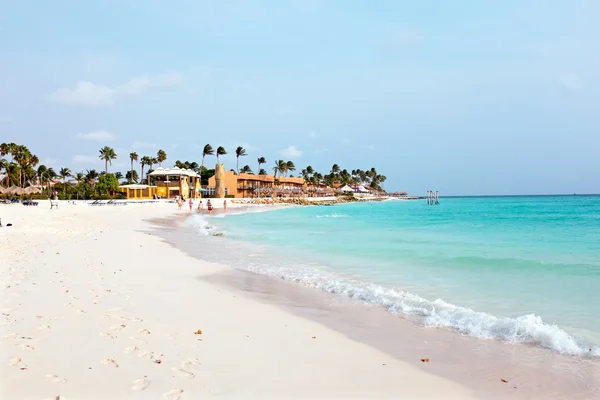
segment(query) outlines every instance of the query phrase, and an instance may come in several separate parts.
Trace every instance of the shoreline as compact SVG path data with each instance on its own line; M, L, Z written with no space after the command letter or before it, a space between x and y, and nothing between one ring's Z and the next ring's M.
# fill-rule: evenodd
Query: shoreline
M13 225L0 230L0 257L6 266L0 271L3 282L2 317L0 325L2 356L2 395L7 398L42 399L164 398L168 400L204 397L229 399L248 398L265 399L274 398L398 398L473 398L470 390L449 380L431 374L421 366L403 362L320 324L268 304L246 298L236 291L202 279L231 269L190 257L149 232L152 218L173 218L187 213L177 211L175 205L143 205L118 207L65 206L55 210L10 205L0 209L2 221Z
M231 268L219 274L211 276L209 281L227 288L231 288L250 299L276 305L286 311L320 323L353 339L389 354L401 361L409 363L424 357L432 360L428 370L443 378L448 379L470 388L481 398L563 398L567 392L570 399L586 399L600 394L600 364L595 359L566 355L525 343L510 343L492 339L481 339L468 336L446 329L427 328L408 318L388 313L382 306L372 305L340 295L336 295L290 281L237 268ZM166 240L173 246L194 257L201 257L191 248L172 238ZM377 331L382 328L394 332L409 342L398 345L395 336ZM169 232L169 228L161 225L161 221L155 221L158 236L165 238L164 233ZM506 387L512 388L514 392L506 391ZM437 362L433 365L434 356Z

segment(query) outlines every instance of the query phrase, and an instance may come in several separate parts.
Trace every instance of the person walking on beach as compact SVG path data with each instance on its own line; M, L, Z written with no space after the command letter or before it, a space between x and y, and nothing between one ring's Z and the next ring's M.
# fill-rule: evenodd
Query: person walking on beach
M211 214L213 207L211 202L210 199L207 202L207 206L208 214Z
M193 207L193 200L190 196L189 201L189 208L191 214Z
M201 198L198 205L198 210L199 210L202 215L203 213L203 202Z
M223 203L224 212L226 212L227 206L227 202L225 199Z

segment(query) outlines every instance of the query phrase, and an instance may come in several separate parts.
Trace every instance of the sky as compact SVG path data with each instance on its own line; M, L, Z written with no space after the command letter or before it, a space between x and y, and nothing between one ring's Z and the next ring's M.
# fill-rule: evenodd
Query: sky
M300 170L308 165L325 174L335 162L347 170L375 168L387 177L384 188L418 194L437 189L442 195L600 193L600 24L600 2L593 0L507 0L503 1L359 0L102 0L0 0L0 141L26 144L46 166L103 170L98 151L105 144L114 148L119 157L108 170L125 172L129 167L129 152L152 156L161 148L169 155L164 166L172 166L176 159L200 162L203 145L224 146L231 155L221 158L227 169L235 168L234 149L241 144L249 154L239 162L257 171L257 157L266 157L269 171L277 159L292 160ZM217 161L212 157L205 162L210 167Z

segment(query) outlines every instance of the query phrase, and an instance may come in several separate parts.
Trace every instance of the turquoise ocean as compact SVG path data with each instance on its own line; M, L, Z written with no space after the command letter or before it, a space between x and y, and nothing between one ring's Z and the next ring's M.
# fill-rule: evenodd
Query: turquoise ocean
M432 206L423 201L393 201L343 204L331 206L292 207L266 212L250 207L246 212L209 217L194 215L185 222L200 234L217 231L226 233L224 238L215 238L224 249L217 260L240 268L288 280L374 305L423 325L448 329L473 337L527 343L562 353L586 357L600 357L600 196L576 196L482 197L442 198L439 205Z

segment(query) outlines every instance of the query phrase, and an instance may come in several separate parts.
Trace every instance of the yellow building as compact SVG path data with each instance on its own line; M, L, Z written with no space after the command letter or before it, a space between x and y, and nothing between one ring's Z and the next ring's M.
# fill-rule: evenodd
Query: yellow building
M200 176L194 171L186 169L174 168L158 168L152 172L148 176L152 185L134 184L119 186L120 191L125 194L128 199L175 198L175 196L181 195L187 198L193 198L200 197L198 189L201 189L200 180Z
M157 188L156 186L151 186L140 184L130 184L119 186L119 191L125 195L127 199L131 200L142 199L151 199L156 198Z
M258 197L255 193L260 188L274 188L286 190L291 190L295 189L299 190L306 189L307 185L302 177L278 177L276 178L272 175L257 175L242 173L237 175L232 171L224 171L224 187L226 196L232 196L238 198L245 198ZM215 193L216 181L214 176L209 178L207 189L207 196L214 196ZM280 184L275 185L275 178Z

